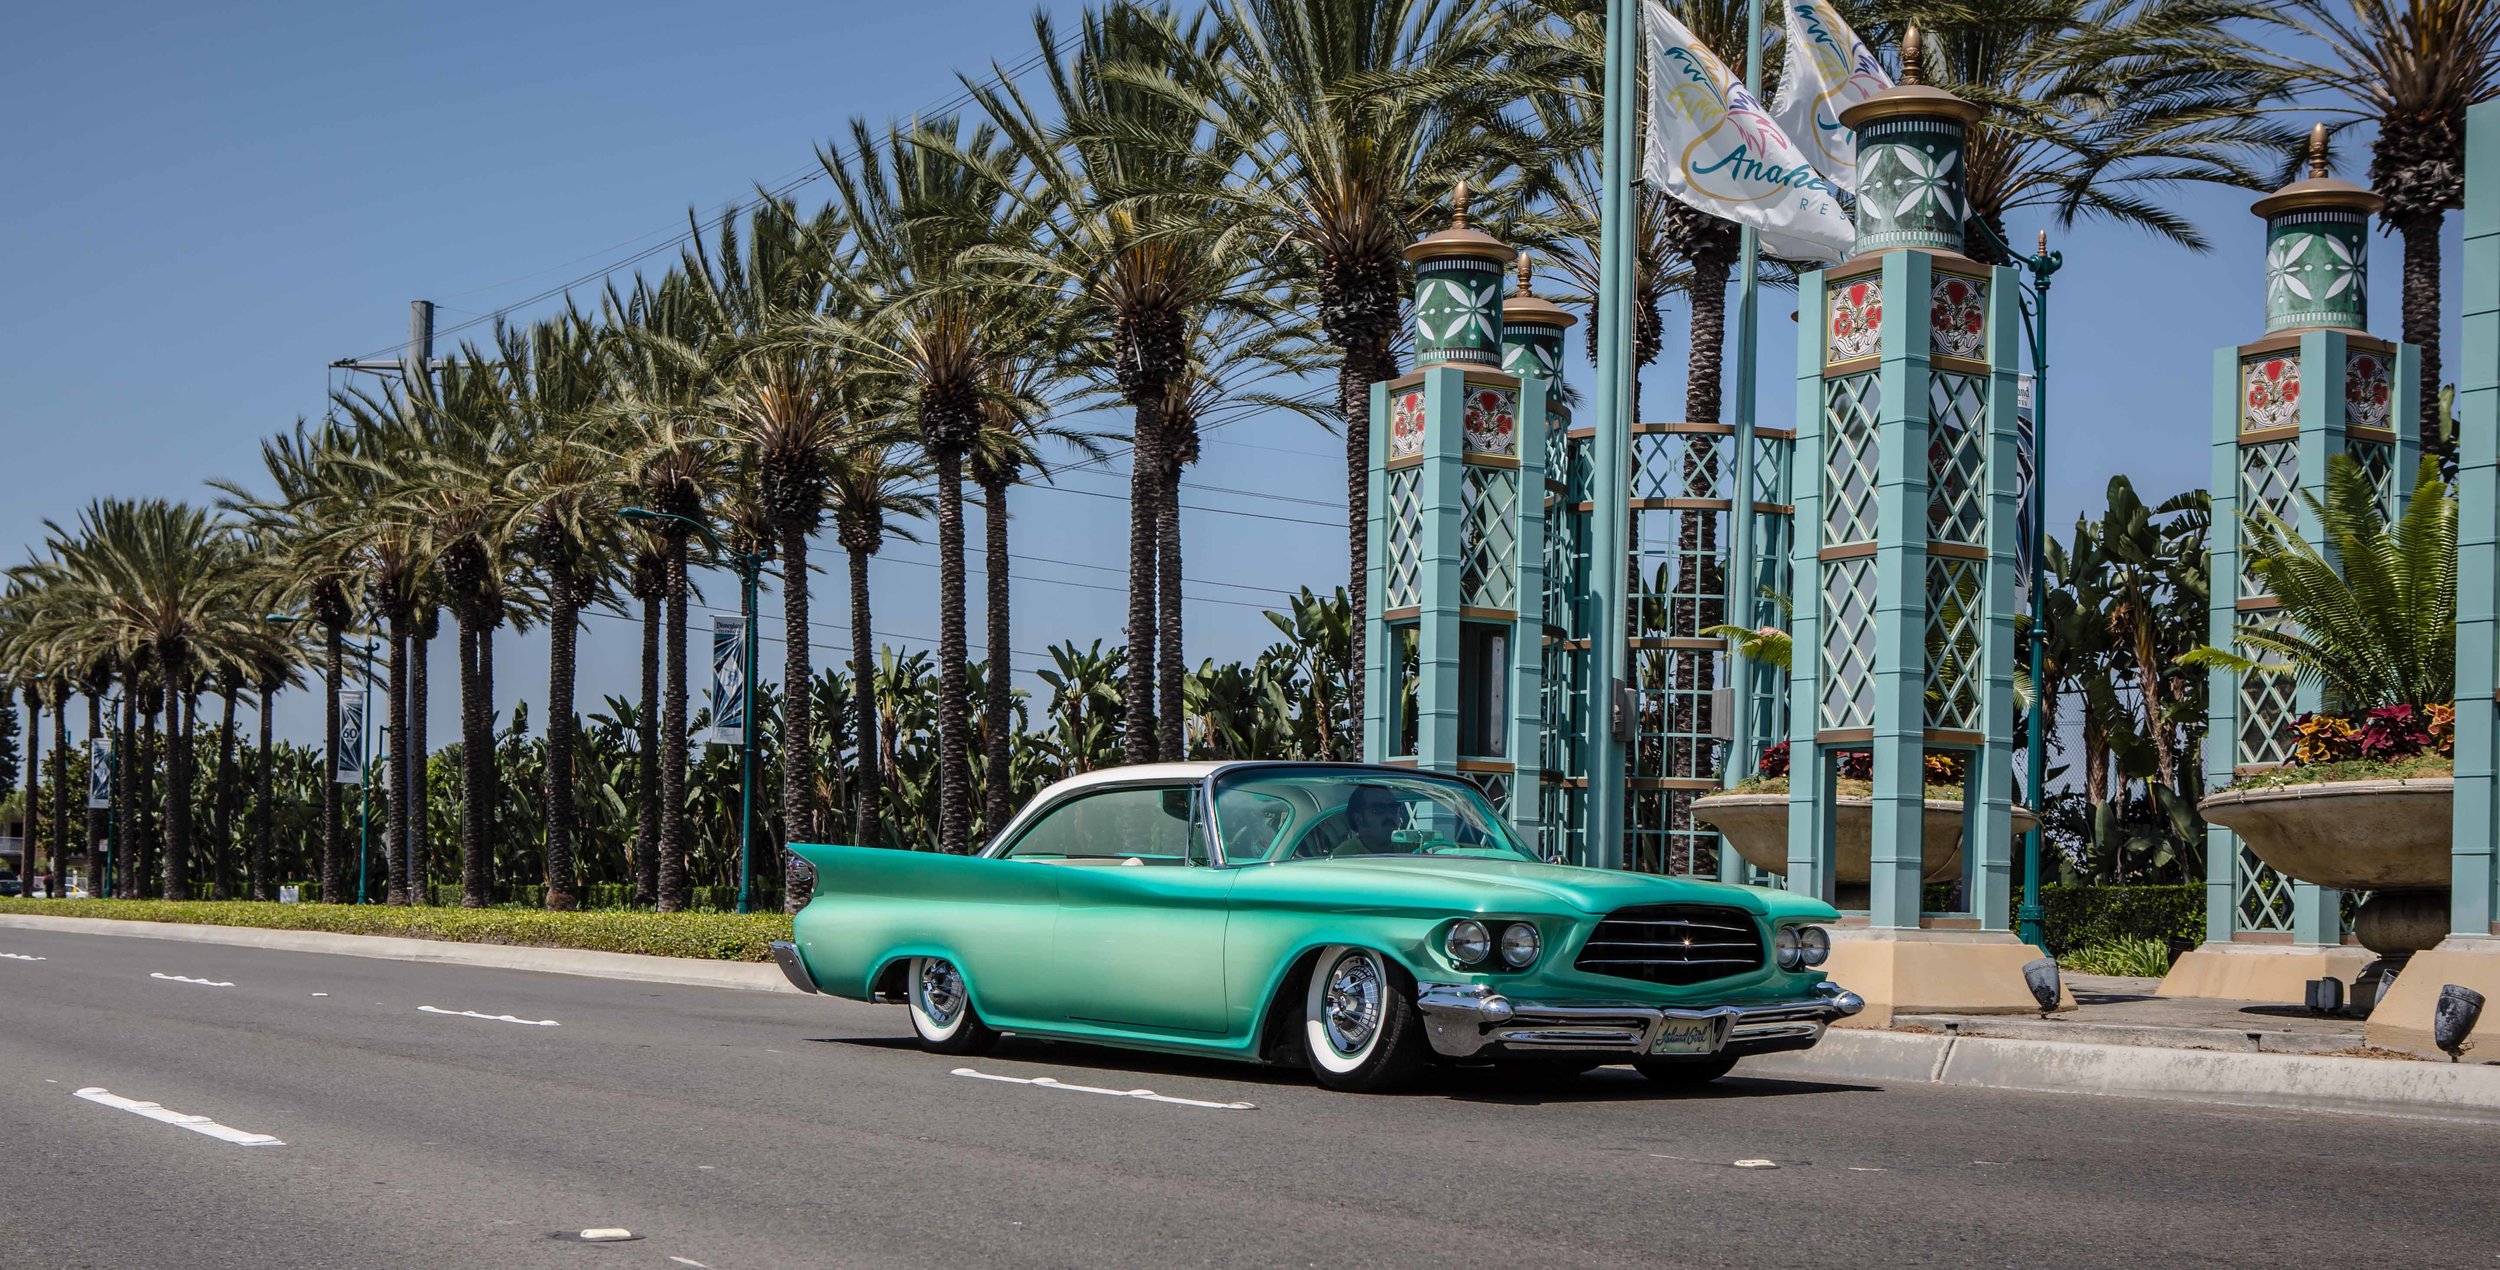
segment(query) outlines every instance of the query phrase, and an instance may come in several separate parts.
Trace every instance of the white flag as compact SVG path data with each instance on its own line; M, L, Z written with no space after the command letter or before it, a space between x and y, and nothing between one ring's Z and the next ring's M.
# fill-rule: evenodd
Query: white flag
M1828 0L1783 0L1788 50L1782 82L1770 112L1815 168L1835 186L1854 194L1857 189L1856 135L1839 121L1840 112L1892 86L1892 80L1870 48L1844 23Z
M1839 262L1853 251L1855 228L1841 211L1833 189L1729 69L1658 3L1643 6L1652 69L1650 110L1644 177L1679 200L1701 211L1757 229L1766 252L1790 260Z

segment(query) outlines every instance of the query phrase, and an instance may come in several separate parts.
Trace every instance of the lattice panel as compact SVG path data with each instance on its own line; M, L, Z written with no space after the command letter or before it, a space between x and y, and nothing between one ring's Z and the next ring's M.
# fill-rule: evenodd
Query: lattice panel
M1421 541L1421 467L1390 469L1385 476L1387 504L1386 580L1382 603L1387 611L1420 605Z
M1626 753L1626 774L1633 779L1698 778L1716 774L1717 743L1713 738L1712 693L1719 679L1718 654L1700 650L1639 648L1631 650L1628 680L1636 701L1632 743Z
M1633 638L1697 637L1703 629L1722 623L1725 610L1724 514L1716 511L1653 508L1631 512L1632 573L1629 595L1629 635Z
M1867 556L1825 562L1822 566L1820 725L1824 731L1873 727L1874 701L1873 666L1875 651L1875 558Z
M1471 465L1465 468L1462 481L1461 603L1466 606L1516 610L1517 602L1518 561L1519 475L1517 469Z
M1756 500L1784 504L1792 501L1789 490L1790 466L1795 445L1794 438L1756 433L1753 461L1753 484Z
M1984 657L1982 637L1984 561L1930 555L1927 562L1927 591L1925 716L1928 727L1978 731L1985 720L1981 694Z
M1717 880L1717 832L1693 824L1689 806L1704 791L1653 789L1634 789L1627 796L1626 865L1640 872Z
M1676 433L1640 433L1633 435L1633 467L1630 496L1634 499L1708 499L1728 497L1722 485L1727 439L1716 435Z
M1477 772L1461 772L1463 777L1481 789L1496 811L1507 817L1510 811L1510 795L1513 779L1512 774L1504 772Z
M1881 402L1879 379L1872 372L1828 379L1824 384L1825 428L1824 497L1825 545L1874 541L1876 531L1880 449L1876 421Z
M2397 492L2394 468L2395 459L2393 446L2384 442L2347 437L2346 452L2363 470L2376 490L2381 513L2392 519L2395 515Z
M2239 447L2240 476L2239 509L2243 516L2254 517L2260 510L2269 511L2289 525L2297 522L2297 442L2289 439ZM2266 594L2249 565L2249 554L2242 550L2242 597L2246 598Z
M2239 852L2236 889L2239 931L2291 931L2293 920L2293 891L2291 882L2244 847Z
M1985 545L1987 485L1985 467L1986 415L1985 380L1977 376L1938 371L1931 376L1930 425L1928 439L1929 490L1928 529L1930 539L1968 545Z

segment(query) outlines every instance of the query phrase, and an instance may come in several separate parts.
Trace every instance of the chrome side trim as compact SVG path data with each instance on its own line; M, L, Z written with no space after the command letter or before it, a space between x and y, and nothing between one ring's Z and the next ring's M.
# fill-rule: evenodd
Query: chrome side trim
M1465 1058L1504 1054L1568 1052L1636 1057L1647 1053L1667 1022L1706 1022L1714 1025L1713 1051L1745 1054L1807 1048L1818 1042L1830 1021L1860 1013L1864 1004L1860 997L1826 981L1805 1000L1689 1008L1613 1002L1559 1003L1512 1001L1485 984L1419 983L1418 1006L1434 1051L1444 1057Z
M816 994L821 992L801 957L794 943L787 941L771 941L770 946L771 953L776 963L791 983L802 992Z

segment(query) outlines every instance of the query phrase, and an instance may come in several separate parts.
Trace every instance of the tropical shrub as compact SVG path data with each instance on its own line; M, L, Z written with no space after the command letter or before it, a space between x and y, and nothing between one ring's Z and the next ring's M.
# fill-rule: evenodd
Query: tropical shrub
M2160 939L2130 938L2089 944L2061 957L2060 965L2069 972L2127 977L2156 978L2167 975L2171 962L2168 946Z

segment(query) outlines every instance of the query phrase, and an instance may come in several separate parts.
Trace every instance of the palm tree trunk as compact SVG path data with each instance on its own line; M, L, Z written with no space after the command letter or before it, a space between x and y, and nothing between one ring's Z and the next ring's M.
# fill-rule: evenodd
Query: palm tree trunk
M667 681L660 724L662 750L658 855L657 908L664 912L681 911L689 900L684 809L687 760L687 729L686 636L688 587L686 539L680 534L670 537L666 563L665 666Z
M140 763L138 791L140 886L161 878L162 817L160 767L163 757L159 724L161 702L152 694L142 703L139 744Z
M325 743L319 776L322 788L322 820L319 836L320 849L319 876L322 902L344 903L344 848L341 824L343 813L341 790L335 776L341 753L340 698L342 689L343 629L338 626L326 626L323 674L325 693Z
M232 867L235 861L233 826L232 788L236 745L235 732L236 686L229 680L222 687L218 761L212 794L214 814L214 844L210 867L212 899L232 899Z
M857 752L853 842L861 846L877 846L881 835L880 808L884 793L879 774L879 725L874 686L876 666L871 623L870 551L854 548L848 551L852 647L853 703Z
M661 630L664 614L664 597L656 591L643 595L642 638L639 709L637 716L637 812L633 867L633 902L641 908L657 904L657 855L660 797L658 764Z
M1168 444L1157 480L1156 577L1158 653L1156 658L1158 707L1157 756L1167 762L1184 759L1187 741L1185 721L1182 592L1182 550L1178 495L1180 468L1178 456Z
M274 686L263 686L258 713L259 757L252 838L247 861L247 869L250 898L265 902L272 898L268 872L274 837L273 778L274 774L273 725Z
M72 812L67 770L68 748L67 716L68 692L64 687L53 703L53 729L54 739L51 766L54 810L52 815L47 894L57 897L63 892L59 882L64 875L66 855L71 839Z
M815 755L810 638L810 597L807 558L812 511L807 518L792 517L781 521L779 549L784 595L784 686L781 729L783 828L783 905L786 912L797 912L813 889L813 869L785 845L821 840L815 812ZM756 704L750 701L747 745L757 744L761 721L754 717Z
M1161 581L1157 575L1157 543L1163 460L1166 444L1160 386L1145 392L1134 414L1130 503L1129 588L1127 624L1127 674L1124 684L1123 759L1130 764L1149 762L1156 756L1154 729L1157 650L1156 622Z
M465 610L455 614L459 642L463 781L461 850L462 872L462 907L475 908L491 904L488 857L493 797L493 762L491 725L481 703L485 693L480 647L486 636L473 616Z
M408 865L410 818L407 813L411 800L408 672L409 616L404 606L390 612L387 625L386 699L382 742L387 758L385 777L387 794L384 839L387 885L385 902L395 905L411 904L415 886Z
M409 843L409 896L411 904L430 905L429 757L428 732L430 644L439 627L439 609L431 602L421 605L412 616L409 650L409 672L406 722L408 739L406 830Z
M937 454L937 512L941 584L940 607L938 728L939 732L938 849L949 854L964 854L969 848L969 784L966 703L965 535L963 520L962 454L957 448L939 447Z
M1718 221L1704 235L1704 244L1692 256L1690 337L1691 343L1686 409L1687 421L1713 423L1721 418L1723 390L1722 381L1726 318L1726 295L1734 260L1734 225ZM1717 232L1723 225L1727 233Z
M118 735L115 747L114 804L112 811L117 823L116 838L114 895L136 896L134 859L138 849L137 764L137 675L126 664L122 674L122 703L117 722Z
M2443 472L2453 473L2458 448L2455 436L2438 437L2438 397L2442 383L2441 340L2440 237L2444 211L2433 210L2427 214L2407 215L2396 221L2402 240L2402 338L2420 349L2418 416L2424 433L2423 450L2439 456Z
M995 836L1005 825L1013 808L1009 709L1013 682L1011 637L1011 580L1006 480L983 482L985 537L985 648L987 660L983 709L984 785L982 830L985 838Z
M19 868L22 879L29 881L34 877L39 845L40 781L43 707L39 687L31 680L22 684L22 692L28 708L28 734L24 777L25 783Z
M575 707L576 657L579 620L578 587L569 558L560 546L550 551L549 588L551 598L549 670L545 750L545 801L544 906L551 911L570 911L579 907L573 846L575 814Z
M166 717L166 834L163 867L163 899L189 900L189 854L191 842L190 719L186 704L189 695L176 685L181 677L178 654L159 653L163 672L163 705Z
M109 837L111 808L90 808L86 815L86 859L84 869L90 896L103 896L111 882L103 873L105 861L101 845ZM93 740L104 735L104 721L100 691L91 681L88 691L83 693L87 706L87 732L91 764L94 756ZM91 789L94 778L92 771L89 778Z
M1367 642L1368 549L1369 403L1372 383L1395 377L1396 361L1391 346L1391 326L1397 319L1394 275L1387 283L1391 298L1383 309L1387 319L1366 323L1364 332L1342 342L1343 353L1338 382L1338 407L1344 422L1347 471L1348 595L1353 615L1350 665L1356 669L1345 686L1354 719L1361 720L1365 706L1362 674Z

